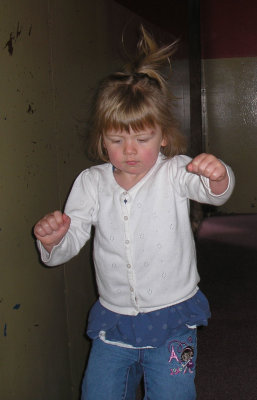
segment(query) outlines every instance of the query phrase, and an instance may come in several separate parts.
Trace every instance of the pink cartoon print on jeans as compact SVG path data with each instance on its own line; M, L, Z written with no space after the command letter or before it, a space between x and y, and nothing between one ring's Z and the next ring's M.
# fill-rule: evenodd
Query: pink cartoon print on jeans
M194 364L192 360L194 355L194 348L189 344L192 342L192 338L190 336L187 340L188 343L181 342L176 340L171 341L168 346L170 355L169 360L170 365L171 363L170 375L175 375L188 373L192 374L193 370Z

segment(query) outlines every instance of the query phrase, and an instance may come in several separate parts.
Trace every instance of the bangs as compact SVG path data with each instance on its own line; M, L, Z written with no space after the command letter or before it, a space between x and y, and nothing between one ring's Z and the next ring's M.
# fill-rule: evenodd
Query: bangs
M113 93L110 100L108 100L108 104L105 111L102 115L101 127L103 132L106 132L110 130L123 131L129 132L131 129L137 132L147 127L154 127L159 122L159 113L156 106L149 95L149 93L146 95L139 90L124 90L123 94L119 89L119 93Z
M112 117L108 119L104 125L104 133L105 133L112 130L121 132L122 131L126 131L128 134L131 129L135 132L138 132L144 130L144 128L149 127L151 128L156 126L156 120L153 115L148 114L144 117L142 117L142 115L137 116L133 115L134 116L126 115L118 115L115 113Z

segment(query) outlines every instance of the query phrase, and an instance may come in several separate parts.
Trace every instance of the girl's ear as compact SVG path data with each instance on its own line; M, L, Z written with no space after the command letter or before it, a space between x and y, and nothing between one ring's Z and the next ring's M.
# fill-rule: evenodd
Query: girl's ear
M165 147L166 146L168 142L166 138L166 136L163 136L161 144L161 147Z

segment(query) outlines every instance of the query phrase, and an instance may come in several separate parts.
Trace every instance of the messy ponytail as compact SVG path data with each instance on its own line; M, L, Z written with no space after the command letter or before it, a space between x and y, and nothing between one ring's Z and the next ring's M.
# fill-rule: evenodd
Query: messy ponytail
M138 54L135 60L125 65L124 69L131 74L144 74L150 78L156 80L163 89L167 88L166 87L166 83L164 78L160 72L162 65L168 62L170 65L170 58L176 50L176 41L168 46L158 47L156 43L150 34L141 26L142 35L137 45Z
M172 97L166 81L160 70L164 64L170 63L170 58L173 54L175 50L175 44L158 47L156 43L149 33L141 25L141 37L137 46L137 56L130 62L126 64L121 72L117 72L104 79L100 85L95 104L93 123L91 137L90 155L95 159L100 159L104 161L108 161L108 156L103 145L103 134L110 130L125 131L129 132L130 129L138 131L148 127L160 126L164 138L168 144L160 149L165 156L170 158L177 154L185 153L185 139L180 133L172 111Z

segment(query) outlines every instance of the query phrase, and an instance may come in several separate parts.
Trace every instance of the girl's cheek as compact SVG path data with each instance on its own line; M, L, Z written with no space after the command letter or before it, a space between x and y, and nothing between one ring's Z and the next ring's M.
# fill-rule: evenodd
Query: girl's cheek
M157 159L158 157L159 152L158 151L150 150L146 153L145 154L145 159L150 162L151 161L153 161Z
M114 150L109 149L109 151L107 148L108 155L110 160L116 160L120 158L119 156L119 152Z

